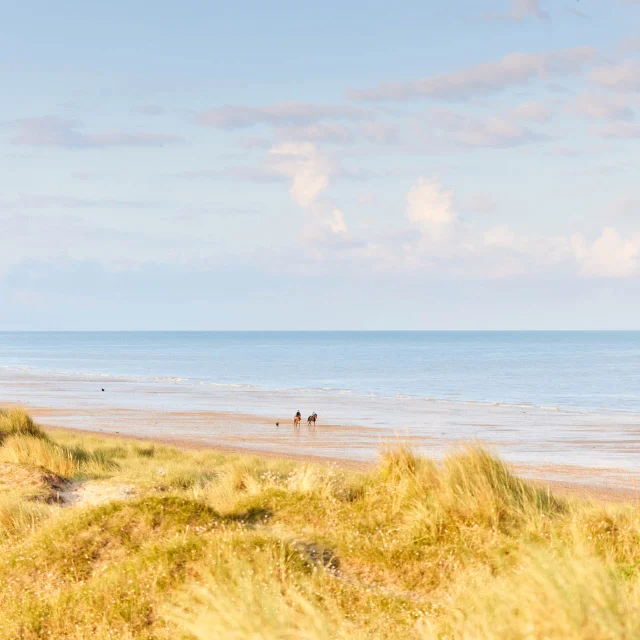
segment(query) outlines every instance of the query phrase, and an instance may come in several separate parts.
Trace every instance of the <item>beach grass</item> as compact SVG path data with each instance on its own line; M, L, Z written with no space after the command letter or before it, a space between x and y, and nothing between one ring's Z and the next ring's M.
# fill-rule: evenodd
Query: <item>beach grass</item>
M104 639L172 638L273 639L375 638L430 639L628 639L640 637L640 511L637 507L565 498L515 476L502 461L477 446L456 450L439 462L423 458L401 446L382 451L377 465L357 473L329 465L176 448L136 441L41 429L23 412L17 410L0 413L0 640L41 638Z

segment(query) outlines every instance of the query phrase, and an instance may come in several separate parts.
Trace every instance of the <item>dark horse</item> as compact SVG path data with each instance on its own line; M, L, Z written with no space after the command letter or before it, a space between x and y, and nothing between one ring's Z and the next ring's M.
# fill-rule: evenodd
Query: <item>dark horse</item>
M312 425L312 423L314 427L317 419L317 414L314 412L313 414L309 416L307 422L308 426Z

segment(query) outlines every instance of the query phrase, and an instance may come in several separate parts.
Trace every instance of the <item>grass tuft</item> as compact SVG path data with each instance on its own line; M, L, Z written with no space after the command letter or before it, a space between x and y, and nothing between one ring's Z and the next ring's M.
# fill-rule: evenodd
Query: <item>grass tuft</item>
M521 640L532 638L556 640L609 639L640 638L640 610L637 605L637 584L630 590L611 567L607 567L592 557L558 557L533 549L523 560L517 570L496 579L485 570L468 577L455 586L452 599L434 622L425 620L422 626L424 638L463 638Z
M8 437L16 435L24 435L44 440L48 440L46 433L35 423L30 415L23 408L14 408L7 410L0 410L0 444Z
M50 516L52 511L51 507L29 501L20 496L12 495L8 495L0 493L0 551L2 548L2 543L24 537L36 530L40 524Z
M0 451L0 462L6 462L31 465L44 468L65 478L72 478L79 475L93 476L98 477L116 465L99 452L90 452L81 447L68 447L62 446L48 439L31 435L11 435L4 439Z

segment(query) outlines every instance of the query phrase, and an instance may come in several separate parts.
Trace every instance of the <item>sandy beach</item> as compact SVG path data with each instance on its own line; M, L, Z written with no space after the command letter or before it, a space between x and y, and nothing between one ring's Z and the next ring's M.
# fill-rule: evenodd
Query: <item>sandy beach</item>
M174 381L106 376L78 376L4 370L0 372L0 399L30 407L55 425L131 435L166 438L278 452L358 460L373 460L382 443L399 439L410 442L422 454L436 457L460 443L479 441L513 464L542 467L546 476L551 468L562 470L560 480L576 468L595 469L606 484L619 483L631 487L640 473L640 415L633 412L586 411L511 404L437 400L405 396L384 397L356 394L313 392L291 389L275 390L204 384L194 381ZM292 415L300 408L304 417L314 411L320 416L316 429L308 430L304 421L299 432L292 429Z
M338 466L342 468L355 470L368 468L376 459L359 457L359 452L371 446L371 440L377 440L379 449L393 444L406 443L435 458L440 458L448 452L469 443L462 440L454 443L444 438L428 438L399 434L389 436L388 432L362 427L318 424L314 430L304 424L298 430L294 429L290 418L225 412L176 412L82 409L66 410L29 406L29 410L42 425L50 429L86 433L99 433L102 437L125 438L161 443L183 448L215 450L230 453L250 453L264 457L283 458ZM598 468L574 465L548 464L512 464L513 469L519 474L563 494L615 502L640 502L640 475L622 468Z
M23 405L45 426L160 441L190 447L206 447L355 466L374 462L381 448L399 442L408 444L422 455L439 459L457 447L477 442L503 458L522 476L561 486L565 483L572 491L607 491L609 497L634 498L640 479L640 414L629 411L580 410L519 404L446 401L403 395L390 396L297 389L277 389L207 383L200 380L62 373L53 371L0 368L0 396L3 405ZM293 429L292 418L297 408L304 412L301 428ZM305 417L314 410L320 415L315 429L307 426Z

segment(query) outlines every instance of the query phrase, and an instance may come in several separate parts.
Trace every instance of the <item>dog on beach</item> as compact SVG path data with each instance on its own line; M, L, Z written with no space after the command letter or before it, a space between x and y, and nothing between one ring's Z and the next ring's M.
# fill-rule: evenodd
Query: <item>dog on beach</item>
M314 412L313 414L309 416L307 422L308 426L310 426L313 424L314 428L317 418L317 414Z

